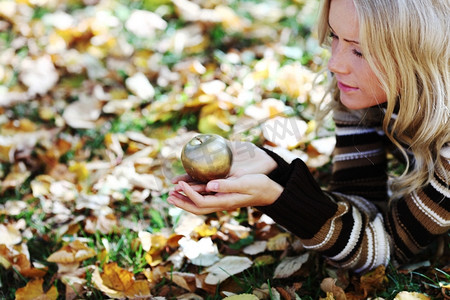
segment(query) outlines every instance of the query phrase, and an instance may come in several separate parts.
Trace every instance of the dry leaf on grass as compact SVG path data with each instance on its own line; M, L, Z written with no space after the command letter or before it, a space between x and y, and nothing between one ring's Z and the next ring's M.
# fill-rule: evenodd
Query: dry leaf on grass
M239 273L245 270L250 267L254 263L250 259L246 257L234 256L226 256L218 262L204 271L208 273L205 282L208 284L214 285L219 283L231 276Z
M16 294L16 300L34 300L38 299L49 300L56 300L58 296L58 292L57 291L56 286L52 286L47 292L44 292L43 287L43 278L34 280L28 282L26 286L21 288L17 289Z
M226 300L258 300L258 297L252 294L238 294L240 295L235 295L229 296L223 299Z
M274 278L286 278L292 275L299 270L304 263L308 261L309 256L308 252L299 256L293 257L288 257L284 258L276 268L274 272Z
M59 273L67 273L76 270L82 261L95 256L95 250L88 247L84 244L78 240L76 240L64 246L59 250L50 255L47 259L47 261L57 263Z
M109 297L116 299L144 297L149 297L151 296L149 280L135 280L133 273L122 268L121 268L115 263L109 263L104 265L104 272L101 273L96 265L92 276L92 280L95 286Z
M395 296L394 300L429 300L432 299L428 296L420 293L414 292L412 292L402 291Z

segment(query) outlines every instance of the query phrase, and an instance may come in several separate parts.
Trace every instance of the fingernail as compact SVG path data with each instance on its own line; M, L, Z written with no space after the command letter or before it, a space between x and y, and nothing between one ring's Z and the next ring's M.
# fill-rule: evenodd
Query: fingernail
M209 182L208 185L208 189L212 191L217 191L219 188L219 183L215 182Z

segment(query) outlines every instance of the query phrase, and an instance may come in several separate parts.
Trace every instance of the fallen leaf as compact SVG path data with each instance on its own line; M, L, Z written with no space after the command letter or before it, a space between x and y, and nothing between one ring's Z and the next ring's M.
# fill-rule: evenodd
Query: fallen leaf
M125 24L126 29L136 35L140 37L147 38L152 38L155 34L155 30L164 30L167 26L167 22L158 15L150 11L138 10L134 10L128 18Z
M139 72L130 77L127 78L125 82L126 86L130 91L141 99L144 100L149 100L154 97L155 92L153 87L148 79L144 74Z
M258 297L252 294L241 294L237 295L229 296L222 299L226 300L258 300Z
M274 278L286 278L292 275L300 269L304 263L308 261L309 255L310 254L307 252L299 256L293 257L288 257L284 258L276 268L274 272Z
M176 272L172 272L167 274L167 278L173 281L174 283L190 292L194 292L196 289L196 275L192 273Z
M261 253L265 251L267 247L267 241L257 241L246 247L243 250L244 253L250 255L255 255Z
M34 60L29 57L27 57L23 60L19 77L22 82L28 87L28 94L33 96L37 94L43 95L47 93L57 82L59 78L58 73L49 55L45 55Z
M385 266L381 265L375 269L361 276L359 280L359 285L357 288L362 292L364 297L378 290L384 290L385 285L388 281L387 277L385 273Z
M289 245L289 243L291 236L289 233L280 233L275 236L271 238L267 241L267 250L272 251L282 251L287 249Z
M308 126L306 122L302 120L297 117L292 117L288 118L279 116L275 117L266 121L261 125L264 137L268 141L273 144L279 146L283 148L291 149L297 147L302 141L305 136L306 132Z
M209 267L204 271L208 273L206 279L205 277L205 282L208 284L214 285L219 283L231 276L239 273L245 270L250 267L254 263L250 259L246 257L236 256L226 256L219 261L215 264Z
M428 296L424 294L416 292L412 292L402 291L395 296L394 300L429 300L432 299Z
M42 277L41 279L37 279L29 281L26 286L18 289L15 294L17 300L33 300L37 299L50 300L56 300L58 296L58 292L55 286L52 285L50 289L45 293L43 290L43 281Z
M91 129L95 127L95 121L97 121L101 113L100 102L93 98L89 98L86 96L80 97L80 100L73 102L66 106L62 116L67 124L72 128L76 128Z
M76 240L64 246L59 250L50 255L46 260L50 262L54 262L58 264L58 273L67 273L70 271L77 269L79 265L82 261L95 256L96 254L94 249L88 247L84 244L78 240Z
M343 289L340 287L336 285L336 280L332 278L324 278L321 283L320 286L321 289L328 294L328 292L332 294L335 300L346 300L347 298Z
M101 273L96 265L92 276L92 280L95 286L108 296L115 299L145 297L150 297L151 295L149 282L146 280L135 280L133 273L124 269L119 267L116 262L105 264L103 268L104 272Z
M210 237L206 237L202 238L198 241L193 240L189 238L183 237L178 242L183 253L191 262L192 264L200 266L211 266L219 260L217 247L212 241Z
M88 217L85 224L84 229L87 232L93 234L98 231L102 233L103 234L110 234L116 232L118 229L118 222L115 215L113 214L110 214L106 215L101 215L97 217L93 216Z
M22 240L22 236L19 230L16 229L12 224L8 224L5 226L4 224L0 224L0 236L2 236L2 238L1 243L6 245L7 246L11 246L20 243Z

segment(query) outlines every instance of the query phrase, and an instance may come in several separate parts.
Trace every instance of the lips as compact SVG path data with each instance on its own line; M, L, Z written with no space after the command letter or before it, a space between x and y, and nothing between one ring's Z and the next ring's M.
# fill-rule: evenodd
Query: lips
M351 86L343 83L339 81L337 83L339 89L344 92L349 92L358 90L358 88L356 87Z

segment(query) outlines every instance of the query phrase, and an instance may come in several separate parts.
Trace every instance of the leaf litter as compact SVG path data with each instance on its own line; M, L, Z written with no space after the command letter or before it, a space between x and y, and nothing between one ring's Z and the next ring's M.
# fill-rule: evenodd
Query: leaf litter
M249 2L245 1L177 0L140 1L76 0L0 1L0 290L7 299L73 299L105 296L116 299L156 298L204 299L211 295L236 299L293 299L302 295L307 278L316 276L319 258L305 251L297 239L256 210L244 209L205 216L194 216L171 206L165 201L173 177L183 172L179 159L182 146L197 133L217 133L233 140L251 141L274 150L289 161L301 157L317 177L326 176L334 144L331 122L318 127L313 118L325 91L326 74L320 71L329 54L317 44L313 26L319 1L311 0ZM315 291L321 288L327 299L364 298L384 289L387 279L384 268L366 276L351 278L328 277L316 282ZM438 286L442 296L449 290L444 276ZM403 292L396 297L423 296Z

